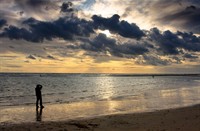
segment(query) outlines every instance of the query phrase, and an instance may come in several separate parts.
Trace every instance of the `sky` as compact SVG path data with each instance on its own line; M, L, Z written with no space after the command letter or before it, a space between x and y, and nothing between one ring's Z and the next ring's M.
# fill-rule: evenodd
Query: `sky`
M0 0L0 72L24 72L47 73L137 73L200 73L200 1L198 0L69 0Z

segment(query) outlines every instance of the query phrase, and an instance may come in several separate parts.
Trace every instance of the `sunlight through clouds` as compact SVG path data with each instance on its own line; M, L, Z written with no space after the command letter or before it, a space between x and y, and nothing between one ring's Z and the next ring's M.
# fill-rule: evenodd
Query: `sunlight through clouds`
M162 72L166 72L175 68L179 71L191 72L198 71L200 60L199 56L200 52L199 22L200 12L200 3L194 0L189 1L187 0L178 1L156 0L152 1L146 0L74 0L70 1L60 0L40 1L24 0L22 1L10 0L10 3L4 0L0 1L0 47L1 72L49 72L53 71L57 72L96 73L100 72L119 73L140 73L149 72L153 73ZM16 58L2 56L9 56L13 53L16 56L21 56Z

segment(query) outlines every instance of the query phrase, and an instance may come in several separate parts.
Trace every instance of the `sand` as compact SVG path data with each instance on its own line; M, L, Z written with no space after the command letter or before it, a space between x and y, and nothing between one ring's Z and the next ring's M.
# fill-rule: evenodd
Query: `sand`
M0 126L0 130L3 131L42 131L46 130L47 131L51 130L58 131L66 131L81 130L85 131L89 130L100 131L200 131L200 105L196 105L194 106L175 109L170 109L151 112L141 113L127 114L123 114L109 115L92 118L73 120L62 121L52 122L37 122L27 123L11 124L1 123Z

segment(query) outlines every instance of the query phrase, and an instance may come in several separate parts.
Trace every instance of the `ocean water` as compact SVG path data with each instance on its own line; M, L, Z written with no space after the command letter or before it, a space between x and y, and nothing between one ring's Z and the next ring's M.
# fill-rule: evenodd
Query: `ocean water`
M154 78L151 76L118 75L117 75L101 74L0 74L0 107L28 105L35 105L35 87L37 83L43 85L42 93L43 97L43 104L58 104L63 103L68 104L78 102L87 102L112 101L131 100L143 104L145 107L152 108L178 107L190 105L199 104L200 102L200 76L155 76Z

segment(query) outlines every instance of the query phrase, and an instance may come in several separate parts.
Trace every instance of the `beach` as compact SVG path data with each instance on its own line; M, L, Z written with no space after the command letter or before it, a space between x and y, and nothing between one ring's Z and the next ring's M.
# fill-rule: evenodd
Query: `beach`
M115 131L200 131L200 0L0 0L0 131Z
M160 110L152 112L135 113L125 114L112 114L110 115L98 116L90 118L80 118L63 121L59 121L31 122L27 123L27 122L11 124L12 123L1 123L0 126L0 130L3 131L34 131L41 130L41 131L45 130L66 131L81 130L85 131L90 130L101 131L99 130L106 131L125 131L123 130L130 131L136 130L139 131L178 131L176 130L185 131L199 131L200 129L200 105L195 105L193 106L180 108Z
M103 130L114 131L118 130L122 131L127 130L139 130L152 131L156 130L163 131L172 130L199 131L200 129L199 123L200 119L200 76L158 76L152 77L147 75L143 76L128 75L122 76L112 76L108 74L24 74L0 74L0 130L13 131L34 130L59 130L57 131L66 130ZM42 110L36 110L35 103L36 99L35 94L35 86L38 84L43 85L42 93L44 109Z

